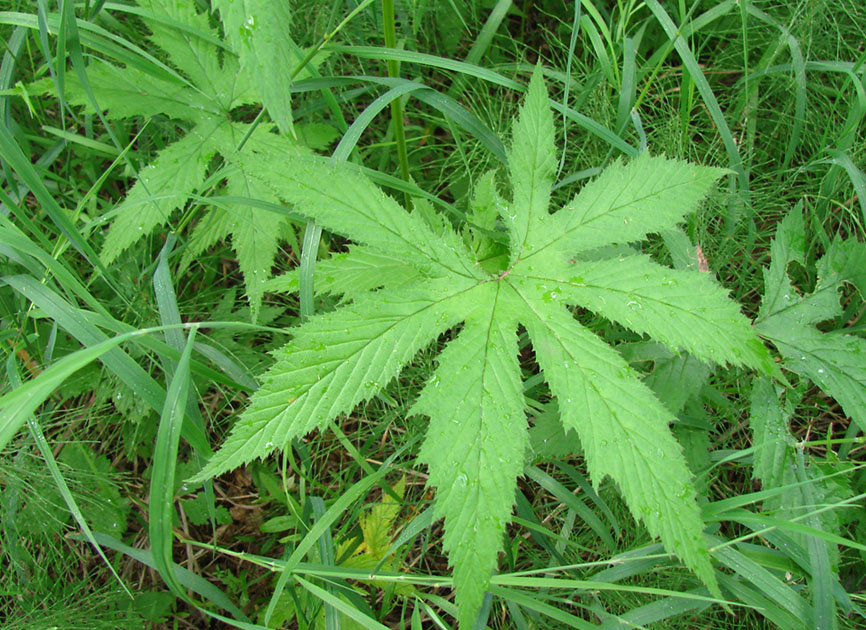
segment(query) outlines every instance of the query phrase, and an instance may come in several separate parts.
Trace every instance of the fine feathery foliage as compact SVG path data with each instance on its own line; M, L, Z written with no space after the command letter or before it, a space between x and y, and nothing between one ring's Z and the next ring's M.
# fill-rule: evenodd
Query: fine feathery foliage
M172 68L148 67L149 73L133 66L121 67L97 59L88 69L90 85L86 90L74 76L69 76L65 93L69 102L92 110L91 94L108 119L166 116L182 124L187 133L158 152L154 160L142 168L123 202L116 209L100 255L106 264L113 262L133 244L169 222L173 214L204 188L212 159L218 155L228 158L242 147L281 155L283 160L309 152L288 139L269 132L269 125L254 126L233 120L232 109L257 103L261 97L281 131L290 132L291 122L288 75L275 78L261 69L267 64L280 62L272 67L292 68L299 62L289 58L289 41L278 41L275 23L288 24L288 10L284 4L250 0L216 3L224 23L227 41L235 52L217 45L220 41L206 14L197 13L194 3L169 0L138 0L153 45L164 52ZM226 169L216 181L224 184L223 192L231 201L205 212L193 229L183 258L186 265L217 240L231 235L255 320L258 313L266 283L282 237L291 229L285 217L243 202L248 198L272 203L277 201L262 184L239 169ZM42 80L36 87L50 92L53 83ZM183 28L165 25L167 18Z
M316 157L277 162L261 144L229 158L261 188L295 206L296 211L362 246L334 262L328 275L338 276L341 264L362 280L348 302L295 328L292 342L276 352L276 362L222 447L194 480L202 481L268 453L346 413L387 385L414 356L444 333L453 332L412 411L431 419L421 454L436 491L435 510L445 521L444 545L452 565L461 627L470 628L494 570L528 448L528 424L518 352L518 328L526 329L538 364L558 405L562 426L578 434L591 476L596 485L610 475L633 513L716 594L720 594L702 534L703 526L689 469L669 426L674 417L616 351L576 319L570 306L582 307L702 360L744 366L779 377L772 359L737 306L707 275L669 269L642 255L604 255L605 246L638 241L655 232L672 228L695 207L724 170L644 154L626 164L616 162L553 215L547 210L557 161L552 115L541 75L536 71L514 127L509 157L510 202L497 195L492 175L483 179L473 201L471 228L463 236L422 206L409 213L360 175ZM496 238L505 227L507 243Z

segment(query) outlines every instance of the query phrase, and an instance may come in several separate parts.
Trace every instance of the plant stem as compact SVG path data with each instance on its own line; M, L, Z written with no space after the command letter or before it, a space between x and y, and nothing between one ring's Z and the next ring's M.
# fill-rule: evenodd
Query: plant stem
M409 182L409 166L403 119L403 111L401 99L397 97L391 103L392 124L397 147L401 178L405 181ZM383 0L383 16L385 45L389 48L396 48L396 38L394 4L393 0ZM387 69L389 77L396 79L399 75L399 64L397 60L387 60ZM410 203L409 193L404 193L405 205L408 209Z

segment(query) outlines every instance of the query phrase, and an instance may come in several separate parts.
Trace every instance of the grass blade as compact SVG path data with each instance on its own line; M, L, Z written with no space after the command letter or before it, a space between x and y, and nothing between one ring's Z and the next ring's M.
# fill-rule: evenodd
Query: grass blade
M54 320L71 335L85 346L104 343L109 338L98 329L85 317L83 312L73 307L61 297L29 276L5 276L1 279L42 309L46 315ZM117 377L140 396L152 408L160 413L165 403L165 390L137 363L127 354L121 350L111 347L99 354L101 360ZM209 455L211 451L206 437L192 422L184 423L184 438L198 451Z
M176 563L172 563L172 569L176 580L184 589L188 589L205 599L210 601L233 615L236 620L249 621L248 617L228 599L226 595L208 581ZM106 534L96 532L94 537L101 546L120 552L155 570L156 566L152 553L147 550L133 548ZM262 626L232 624L241 627L262 628Z
M195 326L190 331L185 348L169 386L160 420L154 449L148 511L149 517L148 533L155 567L172 592L181 599L188 599L174 572L172 551L173 543L174 485L178 451L190 382L189 363L197 330Z
M647 6L656 18L674 45L704 101L728 154L729 166L736 174L740 196L740 201L748 203L749 185L744 163L732 133L714 93L681 31L677 28L666 11L657 0L646 0ZM738 218L736 205L730 205L728 214L726 218L729 232L732 232Z
M304 588L327 604L355 621L363 627L369 630L388 630L388 627L383 625L360 612L360 611L326 590L317 586L298 576L294 577Z
M390 467L383 464L375 474L363 478L341 495L331 506L322 518L316 521L301 541L295 548L288 559L276 584L265 615L265 623L268 624L279 601L280 597L289 579L301 561L336 520L353 502L366 494L373 485L379 482Z
M0 125L0 159L8 163L34 195L41 206L62 233L82 256L94 267L98 270L105 279L115 290L120 297L126 295L102 263L97 254L83 237L50 193L30 162L21 150L9 131L5 126Z

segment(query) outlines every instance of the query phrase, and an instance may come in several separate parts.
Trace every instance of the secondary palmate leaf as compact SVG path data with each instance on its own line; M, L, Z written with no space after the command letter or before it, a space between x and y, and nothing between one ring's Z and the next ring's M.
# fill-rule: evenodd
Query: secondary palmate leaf
M843 283L850 283L862 291L866 283L866 244L853 241L834 240L824 256L817 261L818 280L812 292L802 295L793 287L787 273L788 264L793 261L804 262L802 247L804 226L800 209L795 209L779 225L771 250L773 257L769 268L764 270L765 293L756 327L759 333L774 344L785 359L784 366L808 378L837 400L845 411L862 429L866 431L866 341L842 328L823 333L816 325L843 315L838 292Z
M530 450L518 342L519 327L524 326L564 427L580 437L568 441L574 449L582 447L595 485L608 476L615 480L633 513L715 593L719 595L689 469L669 426L674 417L616 351L575 319L567 306L588 308L699 359L750 366L771 375L776 369L736 304L704 274L675 272L638 255L621 255L627 242L641 239L651 231L670 229L696 205L722 171L659 157L642 156L627 164L615 164L554 215L548 209L555 156L552 121L540 73L535 73L513 133L509 171L513 189L510 200L499 197L492 174L481 178L467 215L472 222L459 232L422 203L411 214L354 171L311 157L280 163L255 148L230 159L302 215L359 245L320 264L320 289L344 294L343 305L298 327L218 454L197 479L221 473L303 435L377 392L423 347L445 332L450 338L412 410L431 419L420 457L428 467L430 485L436 488L435 510L445 521L444 546L452 563L461 628L471 627L489 583L513 505L517 480ZM294 273L268 283L267 287L296 290Z
M290 15L288 0L214 0L213 4L219 11L225 27L226 38L240 57L241 70L251 76L265 106L282 133L288 133L292 130L291 88L290 69L297 65L292 55L291 39L289 35Z
M150 41L167 55L169 64L178 70L174 77L163 71L151 75L134 68L121 68L99 59L87 68L94 98L109 118L167 116L180 123L185 135L157 153L155 160L140 169L138 179L123 202L114 209L101 258L109 264L135 243L172 219L203 186L215 155L230 160L247 137L247 150L266 152L281 164L308 151L270 132L268 124L252 130L249 124L233 121L232 109L263 100L284 132L290 124L289 75L297 62L288 56L287 5L284 1L243 0L226 4L245 13L244 33L236 33L236 23L225 23L226 37L242 59L220 45L206 13L201 13L195 0L138 0L144 11L143 20L151 32ZM240 208L202 210L191 240L192 253L184 257L187 262L221 238L230 236L242 270L254 320L261 304L264 283L270 275L273 261L287 228L287 220L252 204ZM228 194L236 198L252 198L271 203L278 201L261 182L249 180L242 171L226 171L225 184ZM75 76L67 80L68 102L90 109L93 103ZM38 88L48 91L50 83L42 81ZM251 85L264 90L258 98Z
M760 320L790 307L793 301L798 302L798 294L793 288L787 273L788 264L793 261L803 265L805 256L805 234L802 210L795 210L787 215L777 226L776 233L770 248L770 267L763 270L765 288L758 317Z
M106 263L110 263L118 258L123 251L158 226L167 223L174 210L181 209L205 179L208 163L216 152L212 139L215 129L223 123L217 118L207 118L198 123L189 134L162 150L151 164L141 169L138 179L130 190L125 199L115 210L117 214L106 237L101 256Z
M174 119L188 119L191 107L212 115L218 115L219 111L208 97L191 89L187 82L175 77L160 78L131 67L119 67L102 60L95 60L88 66L87 74L98 103L104 109L108 119L116 119L139 116L148 118L161 115ZM77 77L70 76L67 97L72 105L89 107L91 103L79 84ZM34 91L42 93L49 92L53 89L52 80L48 79L33 84Z
M138 4L143 8L163 18L162 20L145 20L151 32L151 41L168 55L172 63L186 75L198 89L213 99L226 99L231 97L232 91L226 91L227 83L220 67L218 51L215 45L197 33L208 35L213 38L215 34L209 24L208 15L198 12L194 1L186 0L138 0ZM172 22L184 28L173 27Z

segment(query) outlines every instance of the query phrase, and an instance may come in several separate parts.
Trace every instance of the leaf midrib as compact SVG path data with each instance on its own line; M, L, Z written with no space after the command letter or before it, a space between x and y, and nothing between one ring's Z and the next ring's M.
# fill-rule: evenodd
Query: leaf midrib
M412 249L418 252L419 257L433 262L455 275L474 280L480 280L476 275L452 268L438 258L434 258L418 246L415 241L407 239L404 235L381 222L376 218L372 218L366 213L355 207L354 211L375 225L378 229L393 235ZM294 181L300 186L322 197L334 201L336 205L344 205L338 198L317 188L311 188L304 182L295 179ZM365 244L387 255L387 249L376 243L365 240ZM464 271L466 268L465 264L469 259L460 252L455 252L455 257L464 263ZM353 240L357 240L350 234L334 229L334 232L340 233ZM435 234L427 227L431 237L436 238ZM298 213L310 217L302 209ZM315 217L311 217L314 221Z
M714 320L693 310L674 304L666 302L654 297L632 291L628 291L600 284L583 283L585 284L579 287L575 287L568 282L554 278L526 275L517 273L512 276L517 278L547 282L565 286L571 289L575 288L584 289L594 288L614 293L627 295L632 294L642 299L660 304L670 308L687 314L702 321L712 324ZM575 301L576 305L580 303Z
M583 228L595 221L606 217L628 206L640 204L653 197L683 186L688 186L694 182L689 181L685 181L673 185L662 190L658 190L650 194L632 199L629 202L619 206L613 206L608 210L580 223L569 229L562 232L553 239L543 246L531 252L526 256L515 261L513 267L525 261L538 254L546 251L560 241L568 237L574 232ZM568 212L570 205L573 210L579 201L580 192L578 196L571 202L550 216L554 218L559 216L562 212ZM617 198L625 192L624 186L617 194ZM548 231L552 231L555 226L550 225ZM587 208L587 213L592 207Z

